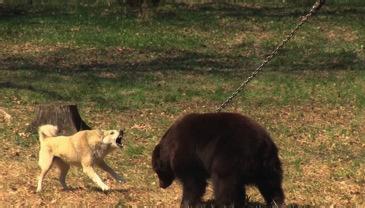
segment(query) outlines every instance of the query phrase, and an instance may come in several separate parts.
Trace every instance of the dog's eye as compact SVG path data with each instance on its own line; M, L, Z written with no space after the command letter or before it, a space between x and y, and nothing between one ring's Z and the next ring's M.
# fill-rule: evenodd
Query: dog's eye
M109 133L112 135L115 133L113 132Z

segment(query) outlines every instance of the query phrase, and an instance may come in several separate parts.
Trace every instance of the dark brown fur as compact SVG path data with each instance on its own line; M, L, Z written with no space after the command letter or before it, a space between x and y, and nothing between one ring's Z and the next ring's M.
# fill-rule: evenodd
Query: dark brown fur
M268 205L278 204L276 205L284 205L284 194L282 188L282 172L281 163L278 157L278 149L265 129L249 118L236 113L215 113L197 114L196 113L186 115L178 120L170 127L162 138L159 144L155 148L152 155L152 162L153 168L159 177L160 187L167 188L173 181L176 178L180 180L183 187L182 206L184 207L200 205L207 183L207 179L211 178L214 188L215 204L219 207L227 205L233 205L237 207L243 206L245 202L245 185L255 185L259 190Z

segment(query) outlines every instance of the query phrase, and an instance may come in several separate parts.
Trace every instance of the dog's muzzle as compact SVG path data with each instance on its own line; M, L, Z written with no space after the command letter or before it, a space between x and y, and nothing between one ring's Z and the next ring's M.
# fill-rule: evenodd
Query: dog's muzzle
M123 147L122 138L123 138L123 134L124 134L123 130L120 130L119 135L116 140L116 142L119 147Z

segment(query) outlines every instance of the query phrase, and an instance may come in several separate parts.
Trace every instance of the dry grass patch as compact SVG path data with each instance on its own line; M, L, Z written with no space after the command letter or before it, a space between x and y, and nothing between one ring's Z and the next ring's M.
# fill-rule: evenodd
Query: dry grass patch
M338 26L334 26L332 27L327 29L325 33L329 41L349 42L353 43L354 42L359 41L359 33L351 27Z
M27 113L33 107L24 107L17 105L11 112L17 120L8 127L14 132L7 132L8 138L3 141L0 168L1 177L0 192L2 204L25 206L92 206L96 205L109 206L119 205L130 206L156 205L177 207L180 202L181 189L179 183L174 183L170 188L163 190L158 188L157 180L150 166L150 152L168 125L180 115L148 110L134 112L94 111L91 106L83 108L82 114L92 125L102 127L123 125L127 130L125 149L111 154L107 161L127 178L127 183L121 185L116 183L104 173L100 174L112 188L112 192L106 193L98 191L93 183L77 168L73 168L67 180L73 191L62 191L56 177L56 172L52 171L45 181L45 191L40 194L35 194L36 182L36 176L39 171L37 164L37 157L38 145L36 141L28 147L14 145L13 137L24 129L30 118ZM364 204L363 197L365 193L362 187L364 183L364 166L361 162L364 142L359 139L358 128L340 133L346 129L351 128L351 123L356 121L357 116L356 112L352 112L351 107L295 106L271 109L270 111L264 108L251 111L253 106L247 106L244 111L252 117L256 118L269 129L280 149L280 156L283 161L285 170L284 187L288 204L338 206L352 206ZM248 188L248 196L251 201L263 203L262 199L256 188ZM210 185L207 190L206 199L212 199L212 189ZM189 105L189 111L199 111L201 106ZM108 119L112 114L118 122L113 124ZM21 139L31 139L29 135L21 135ZM135 149L139 147L143 150Z

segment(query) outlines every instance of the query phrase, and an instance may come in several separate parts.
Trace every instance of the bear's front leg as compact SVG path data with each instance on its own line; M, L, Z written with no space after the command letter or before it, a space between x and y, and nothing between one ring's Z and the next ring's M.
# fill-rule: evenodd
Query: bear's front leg
M206 189L207 183L205 178L199 178L195 176L187 176L181 180L183 188L183 194L182 198L181 207L185 208L192 207L197 207L202 204L202 200L201 199L204 194Z
M219 207L244 207L245 203L245 188L243 183L239 181L237 175L235 174L222 176L217 174L213 174L212 178L214 189L215 200L215 204Z

